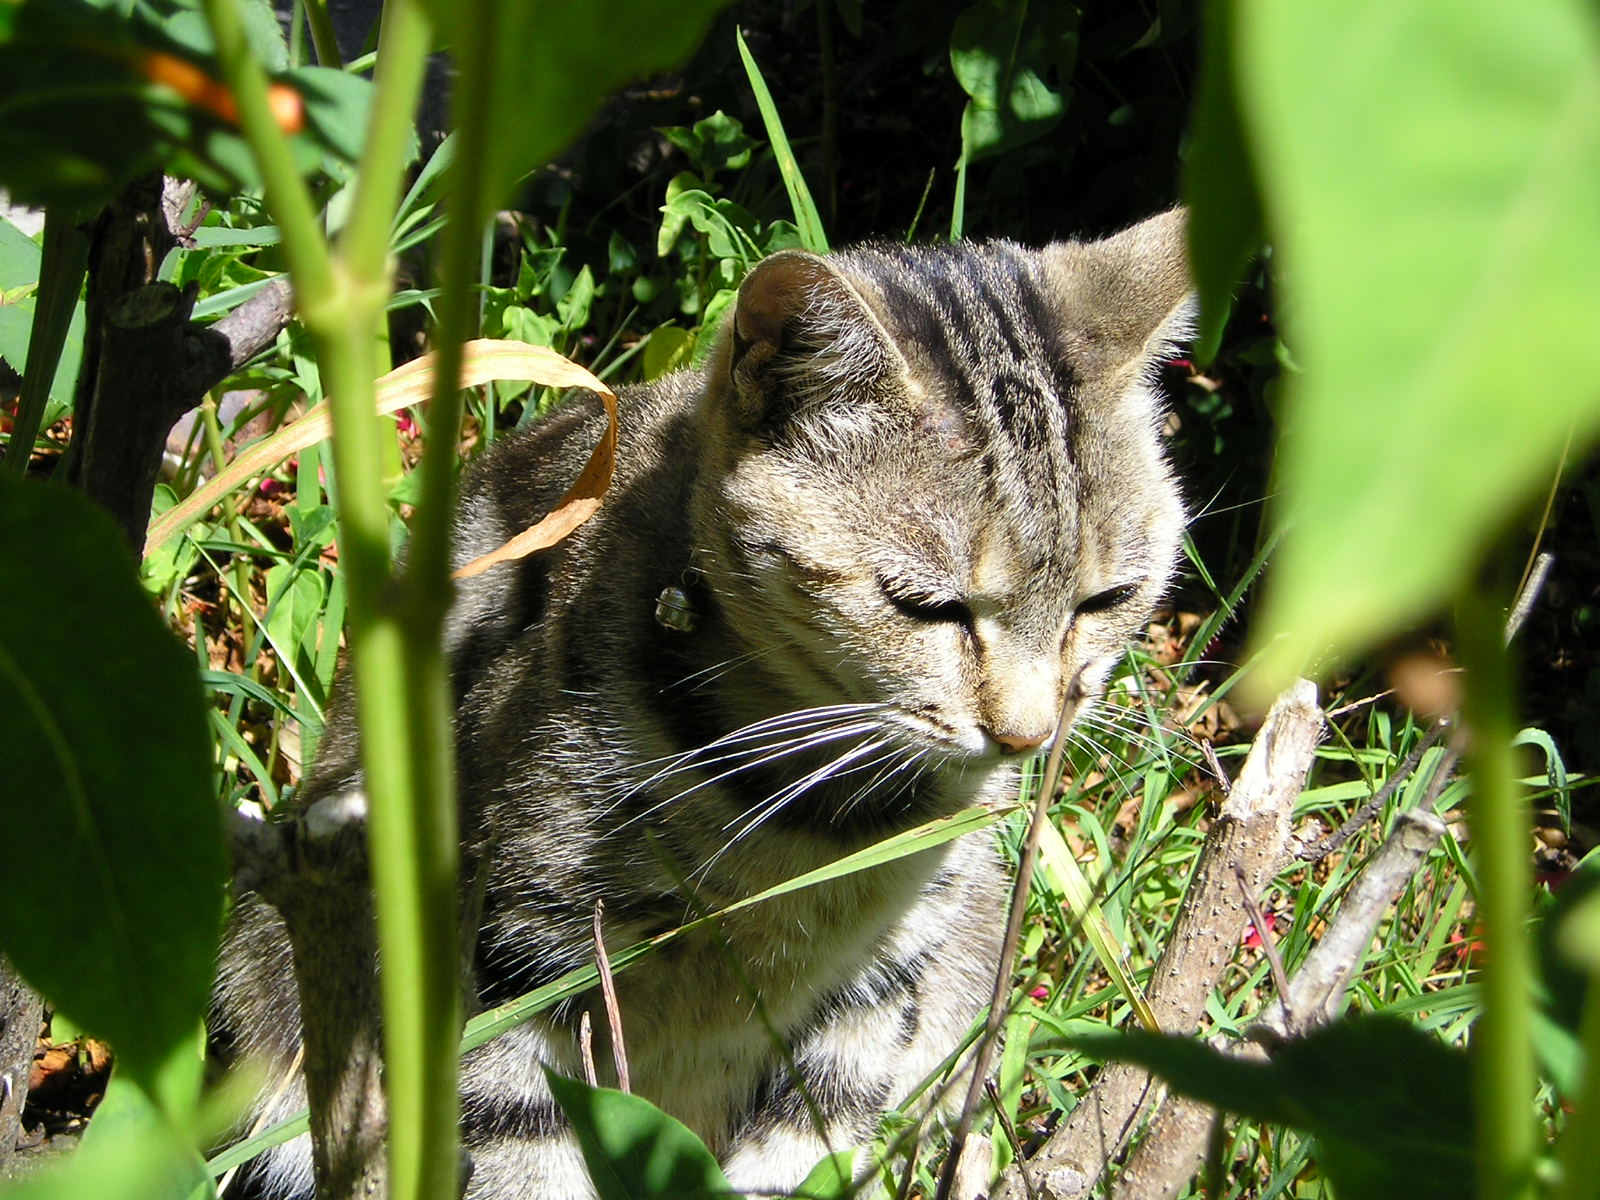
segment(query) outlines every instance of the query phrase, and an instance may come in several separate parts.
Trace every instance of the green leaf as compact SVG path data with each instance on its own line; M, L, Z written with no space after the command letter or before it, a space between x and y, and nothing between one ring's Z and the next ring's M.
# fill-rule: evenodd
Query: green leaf
M307 662L315 655L319 625L325 598L326 587L321 572L304 568L295 564L284 563L268 568L265 581L269 601L266 624L269 641L280 658L290 663L297 662L297 651L308 652Z
M1286 427L1280 450L1283 514L1294 524L1276 562L1259 631L1266 652L1260 685L1266 691L1301 669L1322 647L1349 653L1430 612L1458 588L1486 544L1552 476L1569 432L1586 443L1600 426L1600 337L1600 235L1600 29L1588 0L1528 0L1512 13L1496 0L1359 0L1331 7L1313 0L1235 0L1234 43L1238 91L1247 120L1281 275L1291 345L1304 373L1287 379Z
M122 1128L115 1137L88 1138L79 1150L28 1174L22 1181L0 1186L0 1200L146 1200L180 1200L189 1195L194 1173L187 1151L170 1130L163 1130L160 1136L152 1136L152 1129Z
M1134 1062L1159 1075L1176 1092L1231 1112L1300 1129L1317 1139L1317 1156L1343 1200L1387 1200L1402 1195L1418 1200L1455 1200L1474 1193L1473 1112L1468 1058L1400 1018L1372 1015L1323 1026L1278 1048L1269 1063L1251 1062L1217 1051L1195 1039L1135 1032L1071 1037L1072 1045L1096 1057Z
M17 848L0 899L0 944L25 976L73 1021L114 1043L122 1069L172 1113L193 1101L192 1086L181 1065L195 1059L194 1032L206 1009L226 878L222 823L212 794L211 759L202 695L190 658L164 627L138 583L131 553L109 518L91 502L68 489L0 481L0 710L6 714L4 778L12 802L0 805L0 844Z
M970 98L962 117L963 158L969 163L1004 152L1042 136L1058 123L1066 107L1063 97L1046 83L1039 72L1048 69L1050 40L1037 22L1029 22L1030 6L1010 0L988 0L964 10L957 19L950 38L950 59L955 78Z
M369 80L340 70L321 67L304 67L284 73L281 79L299 91L305 107L306 124L317 140L338 159L352 163L358 160L369 119L374 90ZM409 162L416 155L417 143L414 133L410 140Z
M1183 181L1184 198L1190 209L1190 258L1201 304L1195 352L1202 363L1215 357L1245 265L1264 240L1262 212L1255 167L1247 144L1235 81L1233 21L1235 6L1226 0L1211 7L1204 33L1201 77L1196 96L1192 153Z
M93 1118L83 1134L80 1153L99 1154L103 1150L116 1157L126 1153L125 1147L132 1143L152 1143L170 1159L161 1186L125 1194L147 1200L154 1196L182 1200L196 1195L216 1196L201 1156L193 1148L191 1140L201 1136L197 1125L205 1125L209 1114L198 1112L190 1125L178 1131L136 1084L114 1072L103 1097L95 1108ZM192 1069L198 1079L203 1067L202 1053L205 1031L197 1025L191 1040Z
M1554 791L1553 803L1564 830L1570 831L1571 821L1571 799L1568 774L1563 757L1550 734L1539 728L1524 728L1513 737L1511 745L1533 745L1543 752L1547 780L1550 788Z
M643 375L646 380L654 380L682 365L695 340L686 330L674 325L664 325L651 332L642 352L642 365Z
M709 181L722 169L740 170L748 164L752 149L759 144L747 135L738 119L719 110L710 116L697 121L692 127L668 127L658 130L669 142L688 156L696 173Z
M733 1192L711 1152L689 1128L641 1097L564 1078L546 1069L545 1075L552 1094L571 1123L600 1200L673 1200L724 1199Z
M489 145L484 204L498 207L521 177L548 162L581 132L599 101L627 82L677 64L698 46L710 21L727 0L681 0L668 11L656 0L590 0L584 3L499 3L492 47L493 111L517 114L517 119L497 123ZM441 29L451 29L457 17L450 0L427 0ZM490 208L475 218L486 219Z
M0 114L0 183L19 201L37 206L96 207L138 173L157 168L191 177L212 190L234 190L257 179L253 159L226 111L230 101L215 62L209 28L190 0L130 0L125 5L107 6L84 0L25 0L15 7L10 27L0 32L0 74L8 85ZM371 82L340 72L316 68L290 73L304 106L307 128L292 139L292 148L304 172L317 170L326 154L351 160L370 100ZM269 3L252 0L244 8L252 45L268 66L281 65L286 53Z
M1123 965L1124 953L1091 887L1057 826L1048 821L1043 824L1040 841L1039 870L1065 901L1068 909L1081 928L1106 972L1146 1029L1159 1030L1159 1024L1144 994Z
M793 1195L809 1200L848 1200L856 1194L852 1172L858 1149L830 1152L811 1170Z

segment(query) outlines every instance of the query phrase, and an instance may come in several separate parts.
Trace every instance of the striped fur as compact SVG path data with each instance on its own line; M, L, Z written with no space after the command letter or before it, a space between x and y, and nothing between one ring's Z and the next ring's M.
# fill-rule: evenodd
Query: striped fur
M1181 332L1187 293L1180 214L1168 214L1100 243L859 248L828 259L784 252L753 269L710 365L625 395L617 480L600 514L557 550L466 582L451 619L464 813L490 859L474 1003L497 1004L592 960L591 915L603 899L607 945L621 948L931 818L1009 794L1021 754L1047 742L1064 700L1088 704L1170 578L1183 516L1160 444L1151 369ZM632 1083L704 1136L742 1190L785 1192L826 1152L870 1139L881 1116L949 1055L980 1010L998 955L1005 879L987 839L978 836L756 906L643 961L617 979ZM600 1064L610 1063L599 1002L592 995L549 1011L473 1054L462 1075L474 1200L591 1196L575 1147L544 1085L539 1064L576 1074L578 1017L590 1010ZM598 407L577 401L494 451L468 476L455 555L468 560L538 519L571 477L598 433ZM246 897L224 954L217 1013L243 1047L283 1058L298 1038L294 996L274 916ZM349 720L334 723L306 799L360 786ZM307 1154L292 1147L275 1156L264 1192L308 1195ZM652 618L658 592L685 587L699 618L693 632L671 632Z

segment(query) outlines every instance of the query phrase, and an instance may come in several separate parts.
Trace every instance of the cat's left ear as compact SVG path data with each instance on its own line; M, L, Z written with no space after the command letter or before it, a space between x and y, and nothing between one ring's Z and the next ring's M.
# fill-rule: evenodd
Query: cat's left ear
M728 370L738 414L748 425L776 424L825 405L830 399L862 395L877 388L888 373L900 373L905 365L869 304L826 258L795 249L776 253L754 266L741 285L729 331Z
M1056 243L1043 250L1047 283L1064 324L1064 333L1075 364L1086 379L1112 382L1141 375L1192 333L1193 300L1186 248L1187 213L1177 207L1106 239L1085 243Z

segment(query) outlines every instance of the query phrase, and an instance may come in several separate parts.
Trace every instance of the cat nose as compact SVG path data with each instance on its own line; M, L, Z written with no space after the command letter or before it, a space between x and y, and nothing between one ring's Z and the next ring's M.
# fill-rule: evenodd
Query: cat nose
M1037 749L1049 739L1049 733L1023 734L1004 732L994 732L990 734L1000 746L1003 753L1012 754L1029 752Z

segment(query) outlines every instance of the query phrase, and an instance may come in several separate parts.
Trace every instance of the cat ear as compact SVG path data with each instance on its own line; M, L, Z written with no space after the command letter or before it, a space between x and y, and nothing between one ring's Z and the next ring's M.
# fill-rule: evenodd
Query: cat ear
M1091 243L1055 243L1043 251L1048 281L1073 359L1087 380L1141 376L1192 332L1193 304L1186 249L1187 212L1177 207L1108 238Z
M858 291L828 260L804 251L781 251L760 262L745 278L738 295L730 331L729 370L737 411L749 424L773 424L821 407L832 398L846 399L875 389L889 371L898 373L904 365L877 317Z

